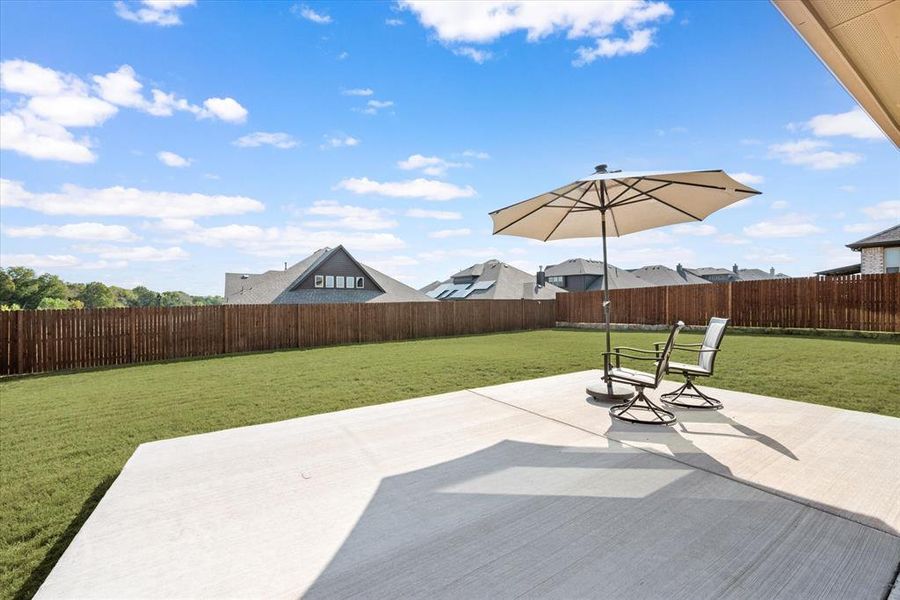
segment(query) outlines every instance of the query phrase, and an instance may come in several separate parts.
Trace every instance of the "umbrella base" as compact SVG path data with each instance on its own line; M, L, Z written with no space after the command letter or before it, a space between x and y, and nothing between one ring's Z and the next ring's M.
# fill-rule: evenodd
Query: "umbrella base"
M611 394L607 383L601 381L587 386L586 393L598 401L616 401L629 399L635 395L635 391L633 387L628 385L614 382L612 385L612 392Z

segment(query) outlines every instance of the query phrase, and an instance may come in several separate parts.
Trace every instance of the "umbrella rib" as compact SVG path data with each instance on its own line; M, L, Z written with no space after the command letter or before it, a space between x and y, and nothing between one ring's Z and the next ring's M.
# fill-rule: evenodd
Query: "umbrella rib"
M553 192L547 192L519 202L517 202L491 212L488 214L496 214L502 211L513 207L520 204L534 200L544 195L549 194L557 196L556 200L560 197L565 197L562 195L556 194ZM570 185L574 186L564 193L567 193L580 186L584 182L580 181L577 181Z
M550 194L555 197L545 203L538 206L527 213L509 223L493 233L494 235L501 233L513 225L543 208L572 208L563 206L555 207L549 206L550 202L560 199L564 199L591 207L593 209L598 209L594 205L562 195L552 192L548 192L540 195ZM534 199L533 198L509 206L505 208L494 211L488 214L495 214L502 211L522 203L528 202Z
M573 204L553 228L547 236L542 240L545 242L552 236L561 224L568 216L573 210L577 204ZM582 198L586 195L587 191L591 188L588 184L579 199L574 202L580 203Z
M666 183L651 189L645 192L635 187L629 186L623 183L625 185L631 190L639 193L638 195L630 197L618 202L618 198L622 196L627 190L625 190L616 197L616 199L609 203L609 206L619 206L629 204L629 203L642 195L650 195L651 193L663 188L668 187L672 183ZM637 202L643 201L645 200L637 200Z
M652 177L645 177L644 179L652 181L664 182L676 185L681 185L706 188L727 191L726 187L688 182L683 182L660 179ZM756 190L750 190L735 188L734 191L756 195L762 193ZM719 172L717 171L708 171L711 172Z

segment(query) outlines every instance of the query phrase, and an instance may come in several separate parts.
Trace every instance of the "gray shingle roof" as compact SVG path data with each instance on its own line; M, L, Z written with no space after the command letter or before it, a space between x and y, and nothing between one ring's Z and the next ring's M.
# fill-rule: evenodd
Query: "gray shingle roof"
M708 267L704 267L702 268L695 268L685 269L689 272L700 277L712 275L729 275L734 276L735 274L731 269Z
M900 224L889 228L852 243L847 245L848 248L855 249L860 249L866 247L889 247L900 246Z
M683 269L681 273L676 269L672 269L663 265L651 265L637 269L629 270L632 274L652 285L657 286L683 285L694 284L708 284L708 281Z
M545 270L546 276L566 276L591 275L600 277L587 289L591 291L603 289L602 277L603 273L603 262L598 260L579 258L573 258L554 265L547 266ZM609 264L609 289L623 289L643 287L648 287L652 285L629 272Z
M493 281L494 285L486 289L473 291L464 299L554 299L557 293L564 293L564 290L548 283L542 288L536 288L536 279L534 275L525 272L499 260L493 259L483 263L479 263L456 273L442 283L451 283L453 278L471 276L478 272L475 282L486 282Z
M297 304L320 303L387 302L430 302L434 300L422 293L364 264L358 263L384 292L360 290L322 289L306 289L290 290L311 267L324 260L330 254L339 250L346 251L341 246L332 249L326 248L318 250L308 257L296 263L285 270L271 270L261 274L226 273L225 290L225 304Z
M780 279L788 278L790 277L782 273L773 273L759 269L753 268L749 269L738 269L738 279L744 281Z

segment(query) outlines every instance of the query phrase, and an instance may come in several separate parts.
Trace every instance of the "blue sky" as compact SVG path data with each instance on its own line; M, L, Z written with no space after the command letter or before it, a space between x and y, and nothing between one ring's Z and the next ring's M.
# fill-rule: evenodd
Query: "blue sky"
M575 3L233 3L176 1L156 2L0 3L2 225L0 229L1 264L24 264L74 280L222 294L225 271L256 272L295 262L321 246L343 243L362 261L417 287L487 258L499 258L527 270L575 256L599 257L597 239L543 243L492 234L488 212L588 174L597 162L628 170L723 169L764 192L748 203L713 214L704 223L664 228L610 241L610 262L626 269L648 264L761 267L799 276L858 259L843 245L900 222L900 169L897 152L768 2L684 3L667 2Z

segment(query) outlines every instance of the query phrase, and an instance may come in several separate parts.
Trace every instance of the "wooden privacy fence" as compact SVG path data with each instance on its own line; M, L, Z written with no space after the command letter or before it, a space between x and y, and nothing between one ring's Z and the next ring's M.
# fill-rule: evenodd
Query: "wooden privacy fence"
M399 340L554 327L556 314L555 301L497 300L472 300L460 302L435 302L297 305L238 305L193 307L18 311L0 313L0 375L35 373L137 363L169 359L288 348L304 348L340 344Z
M611 321L615 323L642 324L663 324L681 320L690 325L703 325L713 316L729 316L733 326L756 327L837 329L900 332L900 274L816 278L800 278L611 290ZM602 292L577 292L557 295L557 321L569 323L599 323L603 321Z

